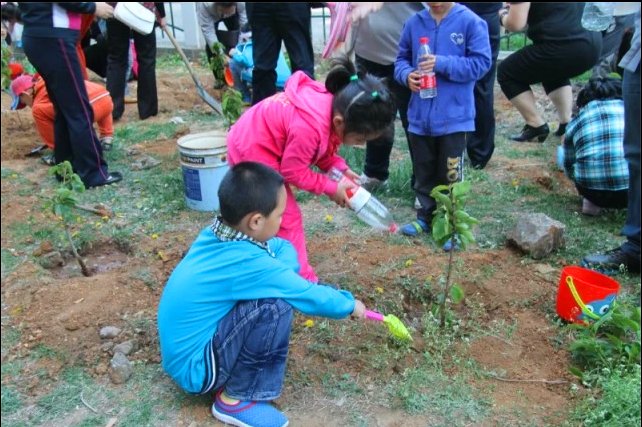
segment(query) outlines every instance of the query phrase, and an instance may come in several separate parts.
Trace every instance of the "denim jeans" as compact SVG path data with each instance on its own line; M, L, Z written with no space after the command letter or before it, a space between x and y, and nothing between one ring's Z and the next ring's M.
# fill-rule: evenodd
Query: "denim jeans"
M220 321L214 341L218 359L217 378L214 390L224 387L227 395L233 398L243 400L274 400L280 395L284 380L293 313L292 306L280 299L263 299L240 302Z

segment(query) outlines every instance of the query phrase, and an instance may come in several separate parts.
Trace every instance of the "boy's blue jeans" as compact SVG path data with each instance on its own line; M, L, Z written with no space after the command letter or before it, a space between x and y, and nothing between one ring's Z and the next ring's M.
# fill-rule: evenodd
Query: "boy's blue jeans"
M217 378L214 389L224 388L229 397L242 400L273 400L279 397L284 380L293 313L291 305L280 299L260 299L240 302L220 321L214 341L218 359Z

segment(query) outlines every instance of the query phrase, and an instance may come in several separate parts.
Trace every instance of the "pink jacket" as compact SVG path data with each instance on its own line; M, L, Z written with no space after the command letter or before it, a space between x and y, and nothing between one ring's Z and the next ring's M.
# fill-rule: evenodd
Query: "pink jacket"
M341 141L332 131L332 105L333 95L327 91L323 84L315 81L299 70L288 79L283 93L278 93L262 101L245 112L228 133L228 156L232 165L243 161L255 161L271 166L282 174L286 182L311 193L331 195L336 192L337 184L323 174L316 173L309 168L314 165L324 172L334 166L341 171L348 169L345 160L336 154Z

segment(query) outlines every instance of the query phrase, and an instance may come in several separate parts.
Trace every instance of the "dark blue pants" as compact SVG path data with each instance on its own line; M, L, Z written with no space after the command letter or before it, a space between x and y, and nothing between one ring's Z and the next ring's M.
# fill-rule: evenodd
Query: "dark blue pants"
M291 63L292 72L301 70L314 79L314 61L311 34L311 13L309 3L246 3L248 21L252 30L254 68L252 76L253 105L276 93L276 82L277 78L276 67L282 43L284 43Z
M285 375L286 365L293 314L292 306L281 299L263 299L240 302L220 321L214 340L214 347L217 353L218 370L216 383L213 388L215 390L224 387L226 394L231 397L242 400L274 400L280 396Z
M480 79L476 83L474 89L474 96L476 113L475 120L475 132L469 133L467 144L467 153L471 163L472 167L481 169L484 168L492 156L495 146L494 142L495 136L494 89L500 41L500 28L498 14L496 13L478 15L488 23L489 40L491 48L492 60L492 64L490 70Z
M463 158L468 132L459 132L436 137L418 135L410 132L409 139L412 150L413 171L415 179L413 187L416 195L421 204L421 208L417 210L417 218L428 224L432 223L433 213L437 207L436 200L429 196L434 187L438 185L446 185L463 180Z
M625 108L625 122L624 151L629 169L629 185L627 219L622 231L628 240L622 246L622 251L628 255L640 259L641 211L640 202L640 169L641 145L640 122L640 68L639 64L635 72L624 71L622 90Z
M22 39L24 51L28 59L44 79L48 94L53 104L55 111L54 127L55 155L56 162L70 161L74 170L88 187L104 182L109 175L107 165L104 159L101 145L93 127L93 110L89 101L76 49L77 36L72 35L61 38L36 37L24 35Z
M139 116L141 120L158 114L158 102L155 67L156 63L156 35L155 31L148 35L143 35L131 29L116 19L108 19L107 23L108 45L107 74L107 88L112 98L114 106L112 114L114 120L119 120L124 112L124 102L129 50L130 46L130 37L133 36L134 44L136 50L138 65L137 103Z
M408 140L408 121L407 114L408 104L410 100L411 92L408 88L397 83L394 78L394 64L382 65L356 56L356 62L359 72L368 73L380 78L385 79L387 86L394 98L404 131ZM365 175L372 178L376 178L383 181L389 178L389 161L394 142L395 128L394 121L379 138L367 142L364 170Z

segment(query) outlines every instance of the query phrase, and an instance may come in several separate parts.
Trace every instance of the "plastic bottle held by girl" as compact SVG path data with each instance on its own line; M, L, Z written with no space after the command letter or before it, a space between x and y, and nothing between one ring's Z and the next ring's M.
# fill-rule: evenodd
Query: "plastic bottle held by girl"
M355 189L348 189L347 194L349 198L348 205L357 215L357 217L375 229L382 231L387 231L394 233L397 231L398 227L388 209L375 197L360 185ZM351 180L336 168L332 168L328 173L329 178L337 182L344 180L348 180L354 184L358 185Z
M586 2L581 22L584 28L591 31L605 31L610 25L614 23L614 19L613 15L616 4L615 2Z
M436 76L434 71L426 72L418 68L421 76L420 79L420 93L419 91L420 98L425 99L437 97ZM431 54L431 51L428 45L429 41L428 37L421 37L419 41L420 43L419 50L417 56L417 64L426 60L427 56Z

